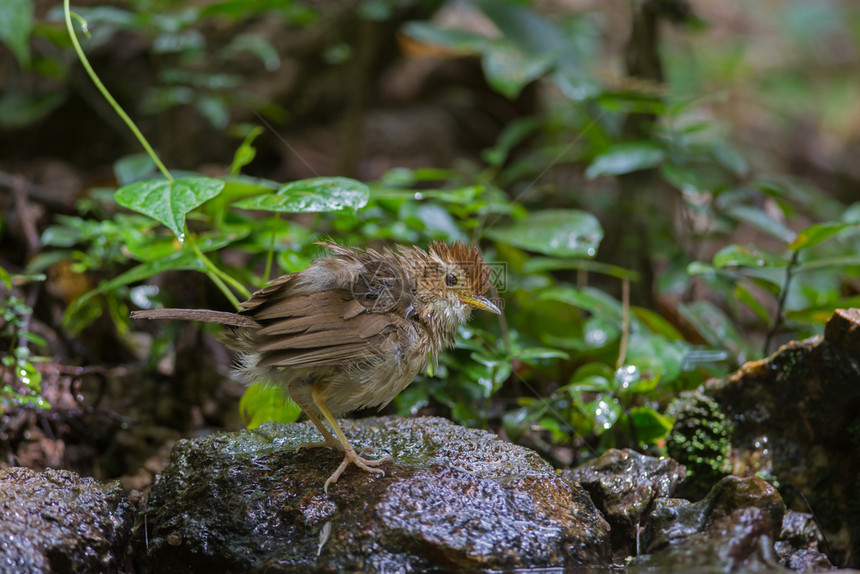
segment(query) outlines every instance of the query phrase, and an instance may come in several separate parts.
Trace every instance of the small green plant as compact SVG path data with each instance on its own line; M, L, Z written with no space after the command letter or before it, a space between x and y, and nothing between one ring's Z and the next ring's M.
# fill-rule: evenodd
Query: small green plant
M0 380L0 413L27 406L34 406L41 409L48 409L51 405L41 396L42 388L42 376L34 364L44 359L32 353L30 345L45 346L44 339L29 331L29 321L33 311L21 297L11 295L0 300L0 341L6 342L5 349L0 358L2 373ZM43 281L45 276L37 275L12 275L0 267L0 279L8 293L12 291L13 281Z

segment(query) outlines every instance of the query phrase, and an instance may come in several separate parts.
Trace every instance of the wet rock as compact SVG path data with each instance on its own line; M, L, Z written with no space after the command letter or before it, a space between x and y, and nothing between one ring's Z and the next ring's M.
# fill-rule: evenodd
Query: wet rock
M731 376L706 383L701 391L716 402L729 423L730 456L733 474L739 476L762 476L780 488L788 506L800 511L810 508L817 518L828 541L834 563L841 566L860 567L860 497L856 495L860 482L860 332L860 309L836 310L827 324L824 336L786 344L768 358L747 364Z
M783 520L781 535L774 545L780 564L794 571L805 572L816 572L832 570L833 566L825 553L820 549L824 547L825 542L811 514L792 511L787 511Z
M117 572L124 568L126 553L134 520L134 509L117 483L105 485L91 478L83 478L73 472L49 469L41 472L19 467L0 469L0 571L22 573L61 572Z
M647 550L648 554L635 558L631 564L636 567L661 568L667 571L720 571L724 572L745 571L754 572L778 568L778 561L773 544L781 530L785 507L779 494L772 486L758 477L740 478L729 476L720 481L703 499L695 503L656 503L646 530Z
M599 457L570 471L569 476L583 486L611 525L612 546L615 552L625 556L636 552L639 528L656 498L670 497L684 481L685 468L672 459L649 457L628 449L621 450L611 449Z
M383 465L385 476L367 473L351 466L326 495L322 484L343 457L327 448L295 450L296 445L319 438L310 423L291 425L267 424L255 430L180 441L172 453L171 462L153 486L147 505L146 528L135 533L136 563L140 572L245 571L287 572L322 571L419 571L429 569L453 570L553 566L606 565L609 554L609 527L579 484L561 477L533 451L504 442L490 433L463 428L439 418L400 419L382 418L343 422L343 430L357 448L374 446L379 454L391 454L395 461Z

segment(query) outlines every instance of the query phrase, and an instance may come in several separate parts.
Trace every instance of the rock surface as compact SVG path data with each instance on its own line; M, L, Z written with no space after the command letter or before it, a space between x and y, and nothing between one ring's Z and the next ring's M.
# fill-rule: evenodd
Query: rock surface
M621 450L611 449L599 457L570 471L569 476L583 486L611 525L612 546L615 553L624 556L636 554L639 528L647 517L656 498L664 498L672 496L685 479L685 468L672 459L649 457L628 449Z
M91 478L83 478L73 472L50 469L40 472L20 467L0 469L0 571L20 573L64 572L117 572L124 568L126 552L134 521L134 509L117 483L105 485Z
M763 571L777 568L778 564L773 544L781 530L785 507L779 493L769 484L757 477L743 478L729 476L720 481L703 499L695 503L658 502L646 530L647 554L634 559L634 566L664 568L668 571Z
M786 344L768 358L747 364L731 376L707 382L701 390L718 404L728 423L732 474L739 476L761 476L778 486L789 507L799 511L813 511L828 541L833 562L842 566L860 567L860 499L857 495L860 473L860 309L837 310L827 323L824 336Z
M309 423L297 425L266 424L255 430L182 441L174 449L170 464L154 485L147 504L146 531L139 529L135 536L136 564L140 572L185 572L215 570L283 572L315 571L410 571L594 565L605 566L609 558L609 527L580 485L561 477L533 451L504 442L490 433L463 428L440 418L397 419L384 418L342 422L344 431L357 448L374 446L380 454L391 454L395 461L383 465L385 477L350 467L326 495L321 487L343 456L325 448L296 451L298 444L319 438Z

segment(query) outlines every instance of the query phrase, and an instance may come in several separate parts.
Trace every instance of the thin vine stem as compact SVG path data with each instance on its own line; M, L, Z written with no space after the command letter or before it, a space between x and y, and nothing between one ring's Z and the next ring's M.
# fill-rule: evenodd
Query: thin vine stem
M279 214L275 214L275 222L274 220L270 244L267 252L264 275L262 283L264 284L269 281L274 258L274 251L277 235L277 233L281 219Z
M66 25L71 41L79 59L97 89L126 124L151 158L159 170L169 182L173 182L174 178L132 120L113 97L101 81L90 64L76 36L72 22L72 14L70 10L70 0L64 0L64 13ZM76 18L85 24L86 21L75 13Z
M250 298L250 293L242 284L219 268L201 251L193 241L189 240L189 243L197 256L207 268L206 274L210 277L235 308L240 309L240 302L230 290L227 284L241 294L245 300Z

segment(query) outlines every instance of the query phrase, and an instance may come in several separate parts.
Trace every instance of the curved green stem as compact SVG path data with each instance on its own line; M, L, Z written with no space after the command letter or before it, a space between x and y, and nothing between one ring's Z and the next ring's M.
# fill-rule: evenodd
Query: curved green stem
M155 164L168 181L173 183L174 179L143 135L131 119L112 96L96 74L85 55L79 43L74 30L71 18L70 4L69 0L64 0L64 12L67 29L74 48L80 61L98 90L116 112L123 120L144 148ZM83 22L82 18L76 14L76 18Z
M265 269L263 276L263 284L267 283L270 279L270 275L274 257L274 247L276 240L278 227L281 219L279 214L275 214L275 221L273 227L269 248L267 253Z
M197 256L203 262L207 269L206 273L210 278L219 288L228 300L238 309L240 308L240 303L228 286L228 285L234 289L242 295L244 299L250 298L250 292L238 281L217 267L197 246L193 241L189 239L189 243Z

